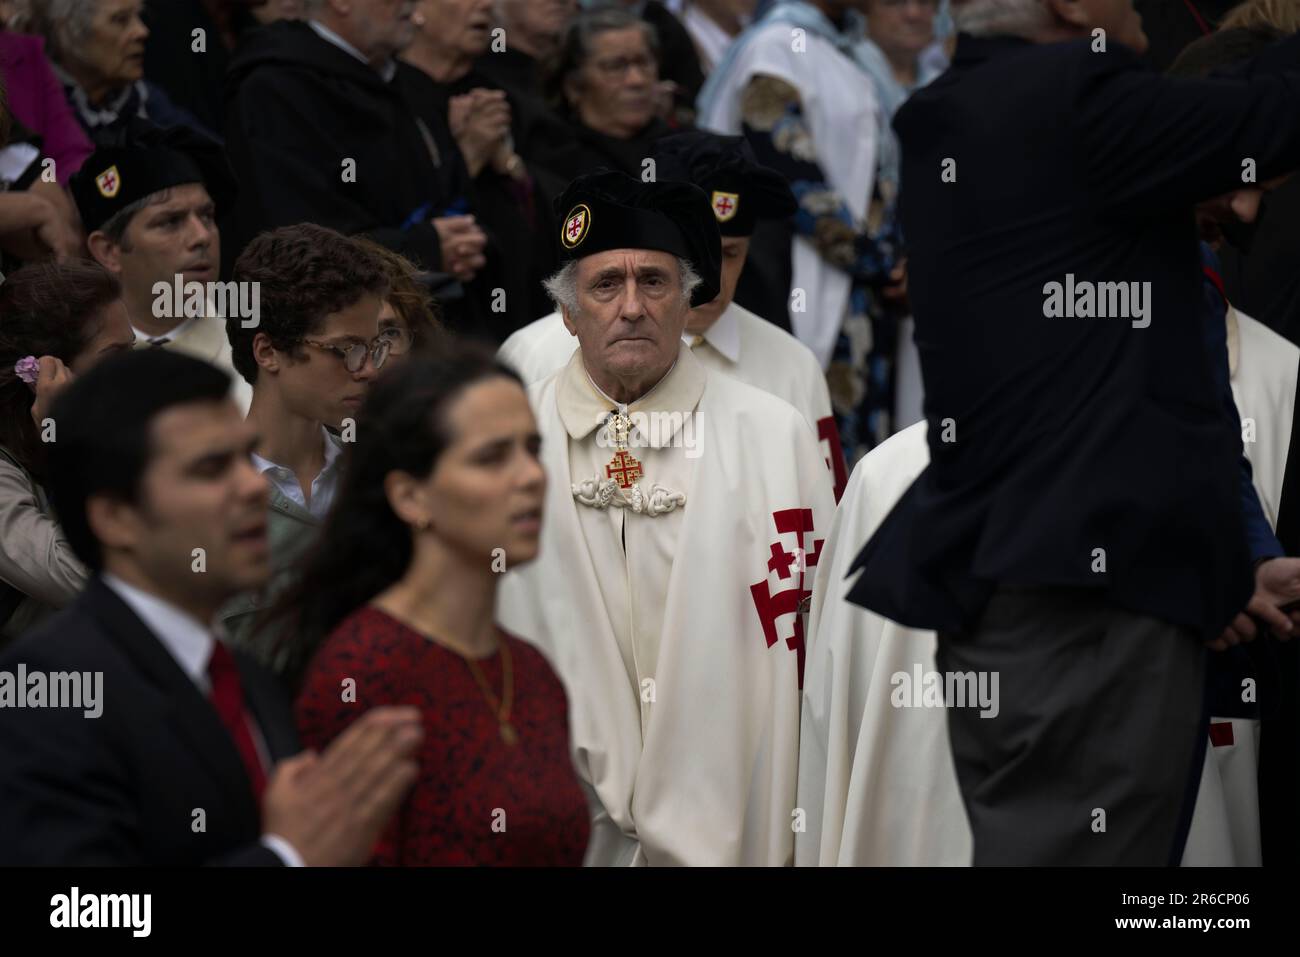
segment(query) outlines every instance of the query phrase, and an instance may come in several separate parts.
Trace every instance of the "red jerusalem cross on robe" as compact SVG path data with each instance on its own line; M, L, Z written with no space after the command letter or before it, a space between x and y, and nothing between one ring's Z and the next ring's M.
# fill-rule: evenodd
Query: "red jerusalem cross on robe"
M615 479L619 486L624 489L630 488L643 474L641 463L626 450L618 450L606 468L607 477Z
M767 577L751 586L751 592L767 645L771 647L783 637L787 648L797 654L798 686L802 688L805 657L804 632L801 611L802 602L811 595L812 574L807 570L817 565L824 539L813 539L811 550L804 550L805 538L814 532L812 510L795 508L773 512L774 524L778 535L794 535L794 551L788 551L780 540L771 544L767 569L782 581L790 581L791 587L772 593ZM776 622L778 617L794 613L790 635L779 635Z

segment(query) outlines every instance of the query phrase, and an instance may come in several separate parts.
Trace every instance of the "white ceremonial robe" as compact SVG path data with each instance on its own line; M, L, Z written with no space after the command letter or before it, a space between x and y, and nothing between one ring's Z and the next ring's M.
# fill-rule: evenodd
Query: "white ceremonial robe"
M952 762L945 709L893 707L893 674L935 671L936 633L904 627L843 599L851 583L844 579L857 553L927 463L926 423L920 422L894 435L861 458L850 478L817 569L810 612L806 672L802 709L798 804L807 814L807 830L796 835L795 860L798 866L837 865L903 866L970 865L972 841Z
M864 224L873 187L877 160L877 114L880 109L873 84L865 72L827 40L811 32L804 34L806 50L794 48L791 24L775 22L759 27L726 76L710 111L698 117L698 127L729 135L741 134L741 97L752 76L760 74L781 78L800 91L805 120L817 152L816 159L831 186L837 191L857 223ZM796 311L791 297L790 325L796 337L811 348L824 369L828 367L839 332L849 310L850 280L847 273L825 261L807 238L798 235L792 243L792 287L804 291L806 308Z
M895 708L890 701L892 675L920 666L924 672L934 670L935 632L905 628L845 600L847 571L859 550L928 462L924 421L903 430L867 454L852 473L816 576L810 614L800 747L799 806L807 812L808 830L796 836L796 865L970 864L971 837L951 757L943 708ZM1292 425L1300 350L1255 320L1230 310L1228 336L1231 385L1242 423L1253 422L1255 441L1244 444L1265 516L1276 522ZM1232 735L1217 729L1211 734L1183 862L1187 865L1258 865L1260 852L1257 780L1259 722L1248 719L1213 717L1210 725L1230 724Z
M811 351L788 333L733 301L691 350L706 368L723 373L783 399L799 411L817 435L823 459L832 474L837 501L842 493L847 477L838 431L834 420L825 375ZM578 340L567 330L558 311L516 330L499 349L498 357L513 367L530 387L563 367L577 350ZM689 344L694 337L685 334L682 339Z
M566 685L576 767L593 806L593 824L587 864L783 865L792 861L803 626L798 606L810 593L812 576L834 508L829 475L815 459L816 437L788 403L704 367L683 344L675 366L660 384L626 409L636 425L639 412L674 424L634 435L629 450L644 467L636 487L668 512L585 504L615 450L602 420L615 406L592 386L578 352L560 372L529 389L543 439L543 461L549 480L540 557L504 578L497 610L502 626L542 649Z

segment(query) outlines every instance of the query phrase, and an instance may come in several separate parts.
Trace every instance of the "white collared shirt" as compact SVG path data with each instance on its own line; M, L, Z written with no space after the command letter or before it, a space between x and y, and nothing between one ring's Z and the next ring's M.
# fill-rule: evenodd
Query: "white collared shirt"
M137 346L146 346L155 344L160 340L165 340L162 344L169 344L178 337L189 330L201 317L192 316L184 319L170 330L159 335L151 335L132 324L132 330L135 336Z
M104 573L102 579L136 614L150 631L164 646L184 672L206 696L211 690L207 670L215 643L213 630L176 606L136 587L109 573Z
M193 681L206 697L211 691L208 666L216 641L213 629L176 606L129 583L106 571L102 576L104 583L121 598L172 656L185 674ZM300 854L288 841L275 834L263 834L261 843L280 857L288 867L305 866ZM255 722L250 722L250 729L266 766L271 764L264 739Z
M319 36L368 66L372 66L369 59L356 48L336 33L316 20L312 19L307 23ZM384 83L391 82L396 72L397 66L394 60L390 58L376 69Z
M738 363L741 355L741 332L739 322L739 314L736 308L729 306L708 329L700 335L704 342L732 364ZM686 332L682 339L695 350L700 347L692 343L696 337Z
M314 518L323 521L330 508L338 483L340 468L338 462L342 449L339 440L322 426L321 430L324 443L324 465L312 482L310 502L305 497L298 478L291 470L254 453L251 460L260 473L264 474L280 493L310 513Z

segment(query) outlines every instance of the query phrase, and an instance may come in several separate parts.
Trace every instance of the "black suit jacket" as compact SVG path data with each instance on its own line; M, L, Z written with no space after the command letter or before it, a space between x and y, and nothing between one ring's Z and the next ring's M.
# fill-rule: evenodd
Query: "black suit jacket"
M1286 40L1234 79L1174 80L1156 75L1122 44L1094 53L1088 40L1039 46L1011 38L961 37L951 69L901 107L893 122L902 146L901 205L932 460L864 549L853 567L866 569L849 594L852 600L906 625L946 630L972 627L996 583L1100 586L1117 605L1214 635L1246 604L1253 586L1238 491L1239 432L1220 406L1203 330L1200 263L1193 204L1242 186L1243 158L1255 160L1259 182L1300 165L1300 39ZM1070 273L1077 283L1150 283L1149 326L1138 329L1126 318L1046 318L1045 285L1066 282ZM948 160L955 162L956 182L941 176Z
M0 865L278 865L282 860L260 844L260 815L245 768L231 738L211 704L159 640L112 590L96 578L72 605L23 638L0 657L0 671L15 673L20 662L31 672L102 672L102 715L87 719L82 709L6 709L0 712ZM289 707L271 676L236 650L246 705L260 728L274 762L298 752L299 747ZM198 808L203 810L205 830L195 833Z

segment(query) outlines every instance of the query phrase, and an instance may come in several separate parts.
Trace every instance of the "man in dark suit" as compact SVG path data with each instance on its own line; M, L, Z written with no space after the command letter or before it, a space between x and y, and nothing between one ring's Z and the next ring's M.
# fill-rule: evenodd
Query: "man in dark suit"
M299 752L290 711L269 674L223 645L209 624L223 600L265 581L269 570L266 537L267 484L248 457L256 439L229 397L230 377L200 360L158 349L142 350L97 365L58 396L51 410L50 490L68 541L96 576L74 604L13 646L0 660L0 672L24 676L24 708L0 713L0 865L330 865L362 863L416 775L412 754L421 737L415 709L374 709L322 754ZM39 700L33 682L54 686L60 673L81 673L81 688L103 688L96 701Z
M952 9L961 35L951 70L904 105L894 121L903 149L901 216L909 244L909 284L924 378L931 462L860 554L851 599L903 624L939 630L939 671L1000 677L1000 713L989 720L959 700L947 700L954 758L975 841L975 863L1177 863L1204 744L1205 644L1235 640L1228 626L1244 608L1286 634L1293 625L1278 607L1300 595L1296 561L1247 536L1242 510L1239 424L1219 394L1205 337L1194 205L1240 188L1247 157L1263 182L1300 164L1300 41L1288 41L1233 80L1171 80L1153 73L1138 59L1147 42L1130 0L960 0Z

